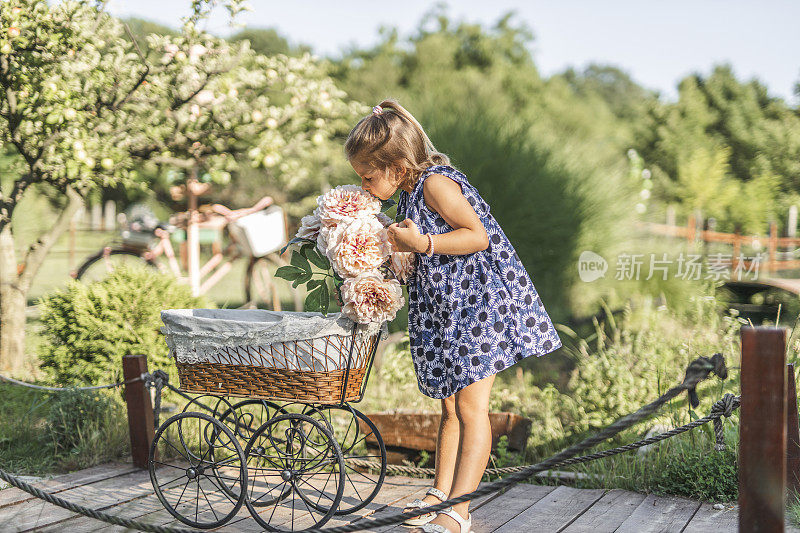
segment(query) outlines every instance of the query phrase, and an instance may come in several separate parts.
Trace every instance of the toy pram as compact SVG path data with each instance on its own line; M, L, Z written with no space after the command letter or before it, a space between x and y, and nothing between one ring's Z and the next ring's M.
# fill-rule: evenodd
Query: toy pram
M150 452L150 474L155 492L166 509L181 522L196 528L216 528L236 518L243 504L262 528L278 531L297 531L322 525L334 515L352 513L366 506L377 494L385 476L387 460L384 443L373 422L350 404L361 401L383 327L359 325L338 313L329 314L230 309L179 309L162 311L163 332L177 368L182 392L198 394L177 414L165 421L157 430ZM376 462L381 466L366 470L358 461Z

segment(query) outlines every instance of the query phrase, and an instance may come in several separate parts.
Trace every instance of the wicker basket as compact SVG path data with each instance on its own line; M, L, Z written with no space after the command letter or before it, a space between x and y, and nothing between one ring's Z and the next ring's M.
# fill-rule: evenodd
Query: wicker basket
M222 349L217 354L217 360L229 362L198 363L192 364L175 361L178 371L181 389L187 392L283 401L297 401L316 404L331 405L361 400L363 392L380 336L379 332L371 336L341 335L329 335L321 338L279 343L263 346L240 346ZM302 362L307 367L316 370L297 370L289 367L281 368L275 364L280 361ZM348 361L349 365L342 365L334 366L335 361ZM239 364L246 359L249 364Z

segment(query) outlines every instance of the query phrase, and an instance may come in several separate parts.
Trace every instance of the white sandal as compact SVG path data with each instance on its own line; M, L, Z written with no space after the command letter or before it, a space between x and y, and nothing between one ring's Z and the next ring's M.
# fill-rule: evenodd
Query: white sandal
M403 524L411 526L418 526L426 524L435 518L436 514L432 512L417 516L417 517L407 519ZM429 506L433 504L420 499L415 499L415 500L405 505L404 509L420 509ZM442 491L434 487L432 487L427 490L426 495L432 495L442 502L447 499L447 495Z
M449 507L436 514L446 514L455 520L459 525L459 533L474 533L471 529L471 513L467 519L465 519L451 507ZM427 523L421 526L421 528L424 533L452 533L449 529L439 524L434 524Z

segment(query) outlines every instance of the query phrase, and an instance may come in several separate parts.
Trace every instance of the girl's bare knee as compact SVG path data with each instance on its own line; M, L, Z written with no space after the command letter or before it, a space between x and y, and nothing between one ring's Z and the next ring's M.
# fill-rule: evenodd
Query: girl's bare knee
M463 397L459 397L455 403L455 407L456 415L462 424L479 423L488 422L488 418L489 410L488 401L481 401L477 398Z

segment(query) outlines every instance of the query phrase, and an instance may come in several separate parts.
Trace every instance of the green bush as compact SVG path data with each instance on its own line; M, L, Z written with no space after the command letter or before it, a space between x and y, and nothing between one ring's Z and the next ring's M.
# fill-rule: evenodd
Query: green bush
M705 501L717 501L726 502L735 501L738 497L737 451L729 447L720 452L697 449L687 451L682 459L669 462L653 472L652 487L654 491L684 496Z
M67 287L48 294L39 300L44 341L38 351L40 366L53 381L62 384L93 384L121 381L121 357L130 354L147 354L150 369L169 367L171 363L165 341L159 329L162 325L159 311L170 308L196 308L213 306L204 298L192 297L189 287L180 283L174 278L144 267L121 267L116 269L105 279L88 284L71 280Z

